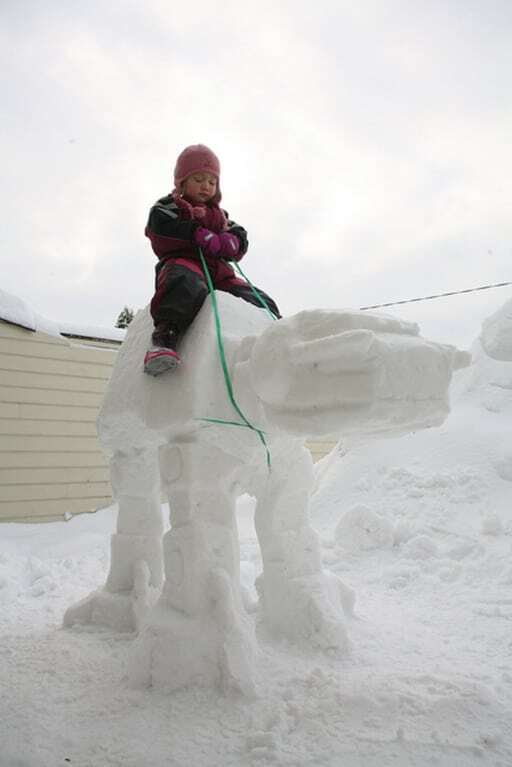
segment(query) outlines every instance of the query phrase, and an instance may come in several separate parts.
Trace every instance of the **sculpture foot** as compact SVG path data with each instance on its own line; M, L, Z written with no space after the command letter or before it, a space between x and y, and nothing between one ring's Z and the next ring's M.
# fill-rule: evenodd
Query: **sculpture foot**
M235 692L252 697L256 691L253 679L255 647L252 625L247 615L236 609L228 577L218 572L211 585L216 593L210 604L209 610L193 616L169 606L162 598L151 612L139 637L136 641L130 662L129 675L131 684L136 687L151 686L170 691L191 686L219 688L225 693Z
M132 592L111 592L105 589L96 590L66 610L63 621L64 627L70 627L77 624L88 625L86 624L108 627L120 632L130 632L138 630L149 612L157 600L160 592L149 585L150 573L148 566L143 560L134 565L134 586Z
M131 594L111 593L105 590L97 590L66 610L63 621L64 627L70 627L77 624L86 625L94 625L108 627L121 632L127 632L136 630L136 621L133 609Z
M273 633L320 650L342 652L348 649L349 643L344 624L343 612L351 614L355 599L353 591L347 587L334 575L322 572L313 575L298 577L282 580L278 583L267 575L256 584L261 598L264 622Z

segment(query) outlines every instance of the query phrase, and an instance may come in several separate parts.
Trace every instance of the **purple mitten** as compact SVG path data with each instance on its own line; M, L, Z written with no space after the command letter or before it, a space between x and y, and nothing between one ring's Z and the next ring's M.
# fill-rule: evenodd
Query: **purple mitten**
M220 236L216 234L208 229L203 227L198 227L194 234L194 239L204 253L210 256L215 256L219 255L221 248Z
M221 246L220 249L220 254L228 259L236 259L240 249L240 240L234 235L227 232L222 232L219 236Z

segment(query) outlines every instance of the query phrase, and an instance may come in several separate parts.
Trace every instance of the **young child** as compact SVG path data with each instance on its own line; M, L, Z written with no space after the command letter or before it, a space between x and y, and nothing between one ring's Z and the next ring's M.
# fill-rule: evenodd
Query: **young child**
M180 362L177 346L181 338L195 318L208 294L208 289L199 254L201 249L216 289L226 291L252 304L261 305L248 283L236 276L229 261L239 261L249 248L246 229L229 219L227 212L218 207L221 199L220 183L220 164L216 155L206 146L200 144L187 147L178 157L174 173L175 188L171 194L158 200L151 209L145 232L159 261L156 267L155 291L150 308L154 323L151 348L147 351L144 361L144 372L155 376L167 370L175 368ZM266 293L256 288L276 318L281 316L275 303Z

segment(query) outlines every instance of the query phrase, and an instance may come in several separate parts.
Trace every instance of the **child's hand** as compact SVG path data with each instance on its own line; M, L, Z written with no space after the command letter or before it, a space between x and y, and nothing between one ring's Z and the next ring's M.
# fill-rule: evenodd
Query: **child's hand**
M220 254L228 259L236 259L240 249L240 240L234 235L227 232L223 232L219 235L220 243Z
M220 236L209 230L203 227L198 227L194 234L194 239L204 253L210 256L216 256L220 254L221 248L221 243Z

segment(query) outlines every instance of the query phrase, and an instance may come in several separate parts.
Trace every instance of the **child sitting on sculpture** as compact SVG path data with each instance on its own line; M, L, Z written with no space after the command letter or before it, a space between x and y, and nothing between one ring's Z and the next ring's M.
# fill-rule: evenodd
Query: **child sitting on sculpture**
M155 291L150 307L154 325L152 344L144 359L144 372L154 376L177 367L181 360L177 350L179 342L199 311L209 292L200 254L204 257L214 288L228 292L258 306L265 305L277 318L281 316L277 305L267 294L235 275L229 261L239 261L248 249L247 231L230 219L226 211L220 208L220 163L216 155L206 146L200 144L187 147L178 157L174 173L175 188L172 193L158 200L151 209L145 232L159 261L156 267Z

